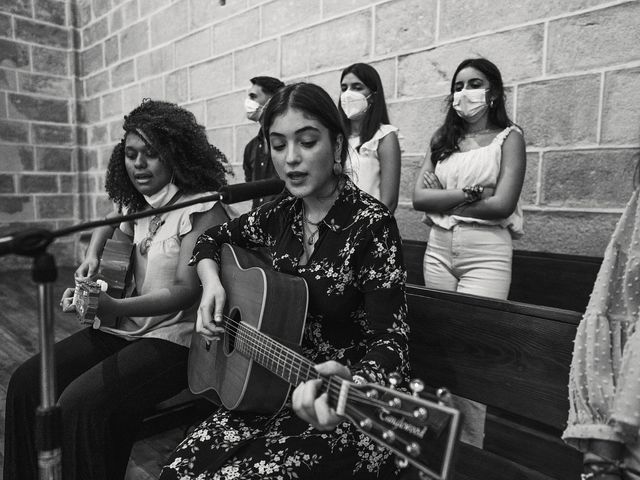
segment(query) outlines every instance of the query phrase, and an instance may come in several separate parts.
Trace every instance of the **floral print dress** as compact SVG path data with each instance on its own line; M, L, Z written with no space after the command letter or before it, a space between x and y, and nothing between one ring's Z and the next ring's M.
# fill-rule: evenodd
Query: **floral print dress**
M316 364L332 359L348 366L353 374L363 377L368 381L386 384L388 373L397 372L406 380L409 368L408 362L405 283L406 275L402 257L401 242L395 219L381 203L361 191L348 179L337 200L321 224L314 252L305 265L298 264L303 252L302 200L286 194L226 224L208 230L198 239L191 264L208 257L218 260L221 243L228 243L247 248L265 247L270 253L275 270L297 275L305 279L309 290L309 304L301 354ZM389 478L395 468L392 454L346 421L330 432L319 431L298 417L288 405L272 416L230 411L221 408L197 427L177 448L162 471L160 479L324 479L353 479Z

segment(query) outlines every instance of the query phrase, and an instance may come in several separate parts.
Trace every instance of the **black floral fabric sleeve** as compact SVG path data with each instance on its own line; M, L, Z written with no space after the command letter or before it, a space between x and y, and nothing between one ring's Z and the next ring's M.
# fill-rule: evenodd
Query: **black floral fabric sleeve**
M406 322L407 306L405 289L406 273L403 261L400 235L394 218L390 216L382 219L366 231L367 240L364 244L359 259L357 282L364 295L364 309L367 320L367 351L362 359L352 369L353 373L382 384L386 384L389 373L398 372L405 381L409 373L408 344L409 327Z

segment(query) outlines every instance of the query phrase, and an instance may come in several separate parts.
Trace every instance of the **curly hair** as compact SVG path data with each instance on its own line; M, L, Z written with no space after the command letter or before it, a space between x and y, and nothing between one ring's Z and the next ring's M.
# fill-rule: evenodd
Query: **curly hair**
M132 213L144 209L147 204L142 194L138 191L130 180L125 165L125 141L128 133L142 133L141 137L148 147L158 151L161 162L173 171L173 182L183 193L196 193L217 190L227 184L226 175L231 174L226 157L219 149L209 143L204 127L198 123L193 113L175 104L167 102L145 99L141 104L124 117L123 127L125 134L121 141L113 149L107 169L106 182L106 190L110 199L116 203L120 212L125 207Z

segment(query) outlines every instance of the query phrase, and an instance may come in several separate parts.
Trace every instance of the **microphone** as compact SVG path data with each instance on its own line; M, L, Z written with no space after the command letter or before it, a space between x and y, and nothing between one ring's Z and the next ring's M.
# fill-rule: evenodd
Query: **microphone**
M284 181L273 177L272 179L262 180L251 182L226 185L219 190L220 197L220 201L226 204L236 203L257 198L279 194L284 190Z
M284 181L277 179L270 179L259 181L227 185L209 195L180 203L176 203L155 209L146 210L128 215L78 224L55 231L51 231L40 228L32 228L0 237L0 256L13 253L26 256L34 256L43 251L56 238L80 231L107 225L118 224L122 222L163 213L199 203L218 200L226 204L242 202L250 199L279 194L284 190Z

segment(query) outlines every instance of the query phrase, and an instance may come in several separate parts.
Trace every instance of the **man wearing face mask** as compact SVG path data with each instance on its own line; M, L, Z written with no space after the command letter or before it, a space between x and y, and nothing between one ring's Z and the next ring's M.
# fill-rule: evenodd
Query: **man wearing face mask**
M245 147L243 161L243 168L245 175L245 181L250 182L277 177L261 127L258 133ZM276 78L265 76L250 78L251 86L244 104L247 118L255 122L260 122L265 105L278 90L284 86L283 82ZM253 209L271 200L273 196L253 199Z

